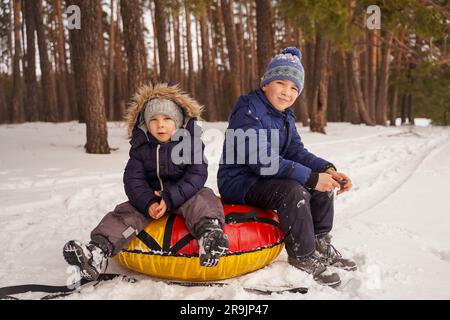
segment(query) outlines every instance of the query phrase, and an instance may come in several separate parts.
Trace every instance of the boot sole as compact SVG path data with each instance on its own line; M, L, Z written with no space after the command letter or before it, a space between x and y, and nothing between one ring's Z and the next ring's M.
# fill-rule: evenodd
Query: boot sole
M89 280L96 280L99 275L88 263L89 259L85 255L82 249L79 245L74 242L69 243L71 244L65 246L63 251L63 255L67 263L71 265L77 266L80 270L82 278Z

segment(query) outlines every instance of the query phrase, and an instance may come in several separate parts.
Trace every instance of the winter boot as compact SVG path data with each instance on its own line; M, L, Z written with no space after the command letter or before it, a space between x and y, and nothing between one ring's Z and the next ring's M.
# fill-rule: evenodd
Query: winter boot
M313 275L313 279L320 284L325 286L336 287L340 285L341 281L339 275L336 273L330 273L326 266L322 263L321 258L314 253L314 254L309 257L303 258L298 258L288 257L288 263L297 268L308 273Z
M221 228L217 219L209 219L199 227L198 232L201 236L198 242L199 244L199 249L200 265L207 267L212 267L216 266L219 262L220 256L224 255L229 248L229 244L227 236Z
M315 244L316 246L316 250L319 254L323 260L325 265L340 268L347 271L353 271L357 269L356 263L352 260L343 258L341 254L331 243L331 238L332 238L330 234L326 234L325 236L318 237L316 236Z
M79 267L81 274L81 278L88 280L96 280L99 276L104 270L103 270L107 264L107 254L98 246L95 243L91 242L89 244L85 245L75 240L71 240L65 244L63 250L63 254L66 261L71 265Z

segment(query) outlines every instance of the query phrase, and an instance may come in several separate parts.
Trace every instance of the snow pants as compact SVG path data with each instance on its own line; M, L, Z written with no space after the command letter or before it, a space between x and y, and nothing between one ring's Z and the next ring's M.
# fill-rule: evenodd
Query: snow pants
M334 192L321 192L314 190L308 190L295 180L283 179L262 179L252 186L247 193L245 197L246 204L259 207L265 209L275 209L279 217L281 230L285 233L285 247L289 256L295 258L302 258L310 256L315 250L315 236L324 235L331 231L333 223L334 211L333 200L334 196Z
M153 219L148 214L144 214L140 212L127 201L116 206L114 210L108 213L91 233L91 240L99 245L103 250L107 250L110 256L118 254L126 245L130 241L150 223ZM198 227L202 224L205 219L217 219L222 227L225 223L223 207L220 200L211 189L204 187L192 197L182 205L174 210L178 214L183 215L188 230L197 239L201 236L197 232Z

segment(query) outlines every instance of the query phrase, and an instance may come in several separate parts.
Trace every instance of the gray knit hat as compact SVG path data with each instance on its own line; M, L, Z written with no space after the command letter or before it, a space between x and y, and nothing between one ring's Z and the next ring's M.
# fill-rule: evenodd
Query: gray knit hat
M177 129L181 127L183 123L184 118L182 109L174 102L172 100L164 99L153 99L149 101L145 104L144 118L147 125L152 117L159 114L163 114L168 116L175 121L176 127Z

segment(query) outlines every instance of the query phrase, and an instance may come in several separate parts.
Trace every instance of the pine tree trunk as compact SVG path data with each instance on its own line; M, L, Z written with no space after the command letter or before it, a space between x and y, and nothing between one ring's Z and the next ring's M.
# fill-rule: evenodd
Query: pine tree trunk
M25 107L26 119L32 122L39 120L39 113L37 85L36 68L36 58L35 33L36 29L34 17L33 8L30 2L24 1L24 6L23 11L25 19L27 44L26 59L26 68L24 76L26 85L26 91L27 91Z
M314 78L316 73L315 70L315 63L314 59L315 55L315 39L310 39L312 40L307 41L305 45L306 51L306 56L307 57L303 58L305 65L305 79L310 79L305 81L305 95L307 99L307 103L308 111L309 115L311 115L312 107L312 101L313 89L315 82Z
M391 107L390 118L390 125L392 126L396 126L396 121L398 110L398 105L399 97L398 99L399 93L398 86L394 85L392 97ZM395 68L396 74L398 74L400 69L401 64L402 54L401 50L397 50L396 52L395 59Z
M382 60L380 74L380 80L377 100L376 115L376 122L377 124L385 126L387 121L387 95L388 91L389 71L389 63L391 47L393 36L391 32L387 31L386 37L385 44L382 51Z
M141 17L142 15L140 7L140 0L120 0L121 12L123 27L123 37L125 41L125 46L127 55L128 75L128 90L130 95L134 94L140 86L144 85L147 81L147 77L146 74L147 70L144 39L143 32L143 27L141 23Z
M86 129L87 136L86 149L86 153L106 154L111 152L107 140L107 131L106 118L103 89L103 75L102 71L103 61L102 15L101 0L71 0L72 3L80 7L80 12L82 17L80 30L72 30L69 32L79 32L80 50L79 50L81 65L81 74L75 76L76 81L82 81L86 83L84 95L85 95Z
M233 15L232 6L233 2L229 0L221 0L221 3L226 40L228 52L228 56L230 64L230 68L229 72L232 96L232 100L236 101L240 95L240 80L241 78L238 48L237 43L237 39L233 21Z
M257 49L258 71L258 78L262 77L266 70L267 66L271 59L273 55L274 51L274 47L273 16L271 2L270 0L257 0L256 3L257 36Z
M152 24L152 28L153 32L152 36L153 42L153 68L152 77L151 79L154 84L158 82L158 63L159 59L158 55L157 34L158 34L157 30L155 14L155 10L152 6L152 2L150 0L150 3L149 8L151 12L150 13Z
M201 82L202 77L201 74L202 67L201 48L201 37L200 24L198 19L193 19L195 20L196 40L197 63L197 71L195 75L195 79L194 82L197 86L195 90L197 94L196 98L199 100L203 100L204 99L204 95L205 93L203 89L203 85Z
M360 118L358 108L354 97L352 81L351 58L349 53L345 53L341 52L340 56L342 61L344 77L344 82L343 80L344 87L345 101L344 101L342 113L343 113L343 120L350 123L355 124L360 124Z
M415 125L415 112L414 107L413 98L412 94L409 94L408 99L408 119L408 124L411 125Z
M221 89L217 91L218 100L219 115L222 120L227 119L230 108L236 101L231 101L230 86L227 81L229 80L229 68L227 64L227 60L225 54L225 41L224 28L222 8L221 9L220 1L216 1L215 6L217 14L218 28L218 32L217 34L219 39L218 42L220 46L219 57L220 55L220 64L221 68L218 74L218 87Z
M59 111L57 105L57 98L54 74L52 71L51 63L48 57L48 49L43 21L43 17L42 0L32 1L34 10L38 42L41 73L42 93L43 100L42 121L57 122L59 118Z
M166 37L167 28L166 27L166 17L164 9L164 1L160 0L154 0L155 6L155 18L157 34L158 51L160 72L159 75L159 81L163 82L169 80L169 64L168 49ZM127 0L120 0L125 1Z
M6 99L5 94L5 87L3 79L3 75L4 74L0 73L0 123L8 123L9 121L9 113L7 107Z
M22 55L21 50L20 36L21 26L21 18L20 14L21 10L21 0L14 0L13 4L14 14L14 45L13 68L13 79L12 100L11 121L14 123L20 123L25 121L24 117L23 104L23 96L20 64Z
M64 44L64 35L62 15L61 6L61 0L53 0L53 4L55 11L55 17L57 25L56 36L56 43L58 55L58 59L57 63L59 70L59 78L58 82L59 90L59 107L62 121L68 121L73 118L70 102L69 97L70 99L69 93L68 78L66 66L66 58Z
M115 28L115 32L116 38L115 45L114 64L116 72L115 73L115 86L114 93L115 91L114 100L115 100L114 107L114 116L116 121L122 121L125 114L126 104L126 100L128 96L127 91L128 86L125 80L126 78L126 68L124 65L124 59L122 50L121 31L119 27L119 23L120 17L118 10L117 11L116 21Z
M187 0L184 1L185 6L185 10L186 32L186 43L187 47L188 63L188 86L187 86L190 94L195 96L194 85L194 70L193 55L192 50L191 27L191 23L190 15L189 4Z
M254 9L253 2L248 1L246 2L247 8L247 19L249 34L250 39L249 39L251 47L251 78L250 87L255 88L259 85L258 68L257 54L256 43L256 37L254 23Z
M107 98L108 96L107 103L107 119L111 121L115 119L114 110L114 106L115 102L114 97L114 90L115 78L114 65L115 41L115 35L116 23L114 15L115 0L110 0L110 17L109 36L108 59L108 72L107 77L108 81Z
M215 31L215 26L212 13L211 6L207 7L208 18L210 25L210 30L211 34L210 35L211 43L210 47L211 55L210 64L209 62L210 68L209 73L211 78L212 92L212 103L214 103L210 106L213 110L212 114L213 113L215 121L220 121L219 106L218 92L219 90L218 83L217 66L216 62L217 58L217 49L216 45L218 42L217 35Z
M352 91L359 114L363 122L367 125L374 125L374 123L370 117L367 111L366 105L362 94L360 80L359 61L358 56L355 52L355 49L350 52L349 57L349 61L348 61L352 75L351 79L352 81Z
M329 122L334 122L338 121L339 116L338 107L338 99L337 84L338 80L337 75L338 75L337 64L330 64L331 72L329 78L328 101L327 117ZM332 61L337 61L337 54L333 52L332 57Z
M330 47L330 43L328 40L324 40L317 34L316 47L315 66L314 70L316 71L315 82L313 90L312 111L310 115L311 119L310 124L310 128L312 132L316 132L325 133L328 93L328 67Z
M370 46L369 49L369 59L368 63L369 65L368 80L369 78L368 85L369 86L368 93L368 108L369 114L372 119L375 119L376 92L377 90L377 46L378 42L376 36L377 29L369 31Z
M209 50L210 52L209 43L209 36L206 15L206 10L203 10L200 19L201 40L202 44L202 83L204 87L204 99L206 107L205 110L205 116L208 121L217 121L217 116L215 112L214 104L213 99L214 101L213 88L212 83L210 75L210 63Z
M238 54L240 75L240 92L247 92L247 78L249 74L246 63L245 58L247 51L244 41L244 28L243 23L244 19L243 18L242 5L238 5L238 20L239 22L235 24L236 37L238 46Z
M173 25L174 33L174 51L175 55L174 68L174 81L178 83L182 82L181 75L182 74L181 67L181 57L180 36L180 29L179 24L180 26L179 12L175 12L173 16L173 20L174 26Z

